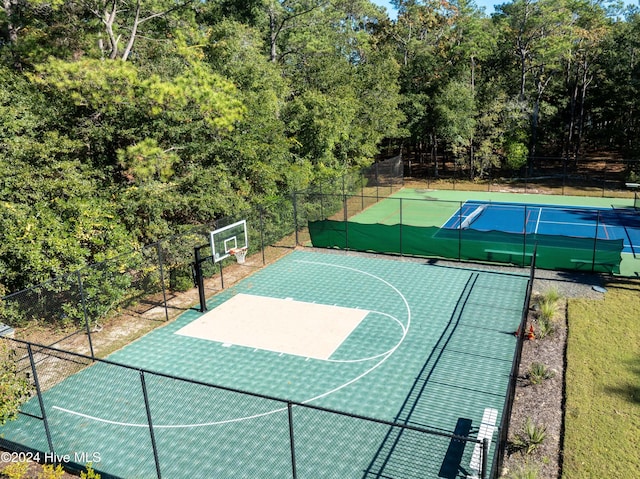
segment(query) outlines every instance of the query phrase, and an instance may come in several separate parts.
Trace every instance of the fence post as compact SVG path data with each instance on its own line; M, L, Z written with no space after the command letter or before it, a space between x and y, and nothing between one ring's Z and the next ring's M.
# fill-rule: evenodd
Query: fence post
M260 236L261 246L262 256L263 266L266 265L265 252L264 231L264 210L261 208L259 208L259 214L260 232Z
M459 233L458 234L458 261L461 261L461 257L462 235L462 210L463 202L459 202L459 216L458 229Z
M81 302L83 310L84 320L85 318L85 324L88 340L90 350L91 358L95 359L92 341L88 315L87 311L85 298L82 279L81 273L78 269L77 274L79 289L81 296Z
M152 422L150 407L144 373L141 369L139 372L140 376L147 418L151 440L156 469L157 477L159 479L161 479L161 474L158 454Z
M34 383L39 404L41 410L43 423L48 444L50 452L55 454L55 452L51 436L47 417L38 378L38 376L32 350L31 343L27 343L27 348L33 376Z
M525 267L526 263L526 257L527 235L527 207L525 204L524 209L524 218L523 223L524 221L523 230L523 250L522 263L522 267Z
M348 228L349 230L348 222L347 201L346 196L343 195L344 220L345 228L345 249L349 251L349 241Z
M168 308L165 283L162 257L161 246L161 241L156 242L156 247L158 258L159 269L161 286L163 297L165 313L165 320L169 322Z
M295 190L293 193L293 210L294 218L295 240L295 245L298 246L299 244L298 228L297 201L297 193Z
M365 176L361 169L360 180L361 202L361 209L364 210L364 198L365 180Z
M592 256L592 266L591 270L592 274L595 270L595 267L597 248L598 233L599 229L600 219L600 210L597 211L596 225L594 237L593 251Z
M288 418L289 426L290 446L292 466L292 479L297 479L297 474L295 452L294 433L293 420L292 405L291 401L287 401Z
M379 165L376 161L375 166L375 171L376 191L376 202L380 201L379 200Z
M400 214L399 223L399 238L400 242L399 247L400 256L403 256L403 203L403 199L399 197L399 216Z
M481 473L481 477L482 479L486 479L487 477L488 452L489 450L489 439L485 437L482 442L482 452Z

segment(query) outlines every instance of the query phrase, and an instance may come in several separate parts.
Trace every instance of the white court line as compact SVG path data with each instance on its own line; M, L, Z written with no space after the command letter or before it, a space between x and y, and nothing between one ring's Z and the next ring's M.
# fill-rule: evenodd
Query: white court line
M390 353L394 352L403 340L406 335L406 329L400 320L393 316L388 314L377 311L371 311L370 309L369 314L374 313L389 317L398 323L403 332L402 338L394 347L387 351L374 356L364 358L356 359L341 360L323 359L319 359L319 361L323 361L337 363L350 363L363 362L378 358Z
M468 215L464 215L460 214L464 207L467 206L467 201L465 201L440 227L441 228L451 229L455 229L459 228L459 225L454 227L453 225L449 227L445 227L451 220L455 218L460 222L461 224Z
M553 224L566 225L570 227L573 226L580 226L595 227L597 223L590 223L574 222L552 221L542 221L542 223L547 224ZM608 225L602 222L601 222L597 224L600 226L607 227Z
M353 271L373 278L380 281L388 286L396 292L401 298L405 305L407 312L407 322L406 326L402 325L395 317L388 315L401 324L403 331L401 339L392 349L381 355L384 356L380 361L366 371L343 384L337 387L302 402L302 404L307 404L330 395L358 381L372 372L385 362L397 349L404 341L409 330L411 322L411 310L406 298L397 288L387 281L373 274L354 268L326 263L301 260L296 260L296 262L338 268ZM200 423L169 425L153 424L153 427L159 429L207 427L239 422L258 418L286 411L288 407L284 407L270 411L250 416L233 418L228 420ZM51 408L62 412L107 424L129 427L140 427L147 428L150 426L146 423L129 423L114 421L55 406Z
M542 208L540 206L538 209L538 216L535 229L534 234L537 234L538 232L539 226L541 219ZM526 229L525 232L526 234Z
M258 418L281 412L286 411L287 407L282 408L246 417L240 417L227 420L203 423L168 425L161 425L153 424L153 429L158 429L187 428L213 426L220 425ZM149 423L128 423L109 420L85 414L56 406L52 406L52 408L63 412L99 422L117 426L149 428Z

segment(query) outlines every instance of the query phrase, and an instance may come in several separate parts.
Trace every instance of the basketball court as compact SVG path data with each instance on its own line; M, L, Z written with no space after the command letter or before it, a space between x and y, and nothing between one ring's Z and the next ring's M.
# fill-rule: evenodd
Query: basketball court
M295 251L206 301L208 312L189 310L173 322L150 333L109 356L108 360L126 366L97 362L45 391L43 401L56 454L74 454L79 451L100 452L100 461L93 466L107 477L156 477L152 451L156 447L163 477L191 478L205 471L208 477L225 478L252 477L269 478L291 477L290 432L286 417L291 411L296 448L296 465L298 478L439 477L474 477L479 467L479 450L470 443L454 444L446 437L393 432L388 426L302 407L309 405L447 433L478 438L486 437L491 441L489 465L494 457L516 346L515 332L521 319L528 281L526 276L356 255ZM47 451L40 420L23 415L0 430L5 440ZM148 411L141 394L141 368L148 394ZM24 409L35 411L38 407L35 397ZM148 419L153 421L154 444L149 437ZM286 400L301 404L288 412ZM191 379L188 383L167 375Z

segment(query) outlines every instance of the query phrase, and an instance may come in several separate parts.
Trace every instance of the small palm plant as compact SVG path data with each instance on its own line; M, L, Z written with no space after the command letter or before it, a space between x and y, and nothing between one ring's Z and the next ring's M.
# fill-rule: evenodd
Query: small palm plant
M540 302L539 307L539 311L540 319L544 319L551 320L553 319L557 310L557 303L545 299Z
M538 469L528 465L524 465L526 466L521 466L512 472L508 475L508 479L538 479L539 475Z
M540 426L536 425L531 419L530 417L527 417L520 432L515 435L514 444L519 449L523 450L526 455L529 455L541 445L546 437L546 428L544 425Z
M546 367L543 363L534 362L530 365L527 376L531 384L540 384L545 380L553 378L555 376L555 372Z
M546 301L553 303L557 303L561 298L562 297L560 293L557 288L553 287L552 287L545 291L543 295L543 299Z

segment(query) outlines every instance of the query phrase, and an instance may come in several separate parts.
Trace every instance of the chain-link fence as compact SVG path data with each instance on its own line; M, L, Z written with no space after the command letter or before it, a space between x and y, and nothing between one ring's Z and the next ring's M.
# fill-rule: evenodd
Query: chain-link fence
M126 325L124 329L139 335L158 323L167 322L198 303L193 284L194 250L208 244L209 231L247 218L250 252L243 276L309 239L306 223L333 217L345 220L388 197L402 186L400 157L353 175L332 181L265 206L220 219L210 225L202 225L118 257L6 297L0 303L0 321L16 328L16 339L1 338L13 351L17 373L28 382L32 398L22 405L19 420L1 428L0 446L17 451L28 450L68 455L78 468L91 461L107 477L192 477L202 471L213 477L234 477L239 468L252 477L334 478L405 477L492 477L499 468L500 455L488 452L504 450L509 415L504 413L499 436L490 442L474 431L453 434L407 423L394 423L138 369L97 358L127 343L132 336L119 337L110 326L115 317ZM203 267L210 293L223 288L223 272L229 283L234 281L232 259L219 264L207 263ZM514 361L510 387L516 385L518 356Z
M574 270L588 272L621 273L622 252L626 243L630 253L634 253L640 238L640 217L626 210L612 210L606 214L597 210L574 207L555 208L562 214L568 219L557 221L568 221L562 233L544 234L543 229L531 231L531 218L538 214L540 207L523 205L514 216L522 217L520 224L494 226L490 231L464 227L464 202L405 198L386 198L384 207L380 206L377 211L369 211L366 217L360 214L363 210L362 205L374 205L379 199L374 197L311 194L297 197L297 212L307 212L304 221L308 222L310 244L317 247L413 256L442 258L455 260L513 264L519 266L530 266L534 244L538 244L538 267L551 270ZM456 223L450 227L441 227L448 221ZM332 214L337 207L338 213Z
M194 249L208 245L210 231L242 219L247 219L249 241L249 254L253 257L242 270L234 275L227 272L225 280L230 284L295 247L293 207L291 199L282 199L264 207L239 212L235 215L221 218L209 225L201 225L144 247L9 295L0 300L0 322L14 329L15 337L82 353L91 356L107 354L126 343L127 339L145 332L160 323L173 319L197 303L197 293L194 288ZM202 265L208 295L224 288L223 271L235 263L232 258L215 265L209 260ZM212 255L209 247L204 254Z
M182 228L181 232L157 242L12 294L0 299L0 324L12 328L17 338L91 355L105 355L160 323L172 319L198 303L198 293L195 288L195 250L199 249L203 256L210 255L207 251L210 231L243 219L247 221L249 246L248 259L241 270L227 268L236 264L232 257L216 264L211 261L202 262L206 294L211 295L254 270L268 264L308 239L306 223L296 211L296 195L289 197L277 198L268 203L220 218L208 224ZM383 198L402 187L402 159L397 157L375 163L369 167L315 184L308 192L320 191L363 196L368 192L378 198ZM337 213L339 206L332 204L318 205L319 210ZM129 331L123 336L113 330L115 321L119 321L118 331Z
M511 416L516 393L516 388L518 383L522 352L526 335L525 331L527 326L533 293L533 287L535 279L537 257L538 259L537 245L534 245L531 263L529 269L529 279L527 285L525 301L524 301L520 323L516 332L516 349L512 362L507 393L505 398L502 418L500 426L498 429L498 453L494 455L494 460L491 471L501 471L504 458L507 451L509 430L511 421Z
M399 191L404 185L403 169L401 155L393 158L379 162L358 172L334 180L321 182L303 191L298 191L293 194L293 203L296 238L297 244L310 245L310 239L307 227L309 222L327 218L339 221L347 219Z
M583 158L575 159L556 157L535 157L528 165L516 170L506 170L488 165L481 169L475 168L472 172L467 163L463 164L452 159L439 157L437 161L428 156L421 159L409 159L405 160L405 176L426 181L428 186L439 189L474 189L488 191L501 191L506 189L532 193L541 192L548 194L585 196L583 195L618 196L632 197L632 193L626 190L626 182L636 182L640 177L640 159L621 159L604 157L598 158Z
M179 478L198 477L236 477L240 474L249 477L312 478L352 478L395 477L422 479L429 477L460 477L461 469L482 478L490 477L489 448L499 445L477 438L475 433L457 435L404 423L395 423L157 373L4 337L1 342L16 352L14 358L22 374L29 378L32 398L23 405L18 420L8 422L1 430L0 446L13 450L39 451L43 458L62 458L68 468L82 468L88 461L106 477Z

